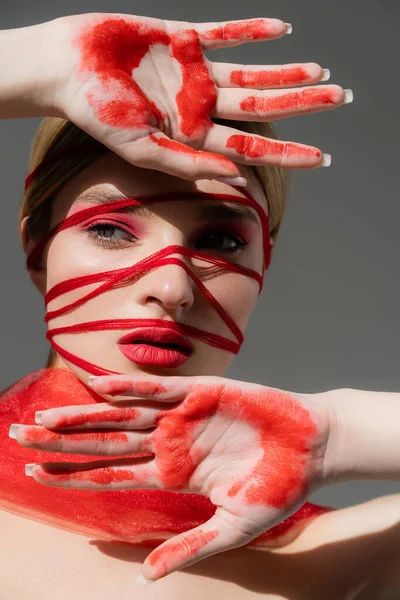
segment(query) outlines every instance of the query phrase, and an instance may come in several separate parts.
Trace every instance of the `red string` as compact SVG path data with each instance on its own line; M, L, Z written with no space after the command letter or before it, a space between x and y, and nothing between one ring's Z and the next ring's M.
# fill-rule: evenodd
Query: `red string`
M103 283L79 299L56 310L47 312L44 320L47 322L78 307L92 298L130 279L136 280L151 270L169 264L174 264L182 267L221 317L235 337L236 341L187 325L159 319L125 319L101 320L77 324L48 330L46 336L57 353L70 362L94 375L110 374L115 372L99 367L69 352L58 345L53 338L62 333L79 333L110 329L132 329L138 327L149 326L173 329L198 339L212 346L237 354L243 342L243 335L236 323L201 281L182 259L171 255L178 254L184 257L198 258L220 268L248 276L257 281L261 293L263 282L262 275L249 268L232 264L223 259L177 245L171 245L129 267L72 278L56 285L48 291L45 297L45 307L53 300L70 291L95 283ZM202 199L243 203L257 210L262 226L264 258L264 269L268 268L270 261L270 248L268 216L246 189L234 187L246 197L227 194L205 194L201 192L179 192L140 197L140 200L132 198L114 201L82 210L69 217L49 231L31 252L27 259L27 268L31 269L52 238L61 231L79 224L88 218L131 206L160 201Z

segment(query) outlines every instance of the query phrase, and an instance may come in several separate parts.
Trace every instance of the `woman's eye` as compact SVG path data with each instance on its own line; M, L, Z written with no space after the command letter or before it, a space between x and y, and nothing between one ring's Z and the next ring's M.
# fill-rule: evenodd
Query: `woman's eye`
M223 253L233 253L237 252L247 245L246 243L234 236L226 234L218 233L213 233L211 234L203 235L200 239L196 244L196 249L207 248L212 249L215 251Z
M134 236L121 227L111 223L97 223L86 228L88 235L96 241L105 246L109 247L119 245L124 242L135 241L136 239Z

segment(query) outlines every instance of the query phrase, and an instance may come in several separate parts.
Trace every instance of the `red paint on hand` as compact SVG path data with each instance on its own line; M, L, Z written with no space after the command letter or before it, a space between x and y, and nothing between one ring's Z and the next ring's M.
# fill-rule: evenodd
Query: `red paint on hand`
M24 426L24 440L28 443L38 444L36 443L56 442L60 441L64 436L68 438L68 441L93 441L103 443L127 443L128 439L127 434L121 431L92 432L89 430L86 432L70 432L67 434L56 433L43 427L35 426Z
M88 468L84 471L71 472L71 470L66 467L53 466L52 464L46 464L36 468L35 472L39 477L41 482L45 484L51 485L51 483L55 483L63 481L72 481L92 483L106 486L115 483L126 483L137 480L135 474L127 469L118 469L115 465L112 467L96 467Z
M181 64L182 82L182 88L176 97L177 106L180 117L180 130L185 136L190 137L199 135L203 137L210 123L210 115L215 107L217 99L216 87L210 76L201 48L198 34L193 29L172 35L172 56Z
M215 539L219 534L218 530L205 532L198 530L183 536L183 544L180 540L168 542L163 546L154 550L149 558L149 564L155 569L155 577L158 579L164 577L183 563L187 566L190 561L188 555L194 557L203 548Z
M233 135L227 139L226 147L236 150L239 154L247 156L250 158L260 158L268 155L277 156L297 156L321 157L321 152L310 148L304 148L291 142L282 143L264 138L247 135Z
M170 38L167 32L146 26L145 24L128 22L121 18L112 17L95 26L89 25L79 39L79 44L81 51L81 69L86 77L93 72L101 86L101 92L98 99L95 93L88 91L87 96L89 102L99 120L106 125L137 129L146 128L150 125L160 127L165 116L156 104L150 99L146 95L135 81L132 74L153 45L157 44L170 45Z
M94 26L90 24L81 35L78 43L81 50L81 71L86 80L93 72L100 87L99 92L95 86L87 92L86 96L97 117L101 123L115 127L150 131L156 127L161 130L168 115L146 94L135 79L135 71L140 65L143 59L155 45L169 46L171 56L179 63L182 77L182 86L175 99L180 131L186 137L203 138L211 124L210 116L216 104L217 94L214 82L210 75L201 47L198 33L193 29L184 30L171 34L161 28L153 27L143 22L134 22L113 16ZM165 93L161 82L157 85L157 81L151 86L157 97Z
M254 88L268 86L276 86L280 85L300 83L307 80L309 76L306 70L301 67L294 67L290 68L284 68L277 70L263 70L257 71L235 70L230 73L230 83L243 88Z
M294 110L307 107L314 108L323 104L329 104L336 105L333 96L333 92L329 90L311 88L296 92L290 92L274 97L260 97L250 96L241 101L240 106L241 110L252 113L264 113L277 111Z
M264 453L252 472L235 474L229 471L230 465L220 471L228 474L226 483L219 475L219 481L212 482L212 474L208 478L208 487L226 485L227 496L234 497L244 488L246 502L251 505L280 508L286 507L306 493L308 482L308 469L310 465L312 448L317 436L317 428L308 411L290 395L273 389L251 391L220 385L197 385L180 405L167 413L161 418L153 436L153 447L160 480L166 489L183 490L188 488L189 481L202 461L206 462L212 449L206 445L207 435L207 421L215 416L222 416L230 426L225 446L229 448L229 441L234 442L239 436L239 432L234 433L235 427L242 422L254 429L255 442ZM205 446L202 453L197 445L195 454L191 449L196 439L194 430L204 423L203 437ZM224 462L220 456L218 466Z
M117 410L104 410L94 413L61 416L54 424L53 428L57 429L81 426L86 424L105 423L119 423L133 421L139 416L140 412L134 408L121 408Z
M232 22L202 34L203 39L208 40L223 40L227 41L232 40L256 40L265 38L271 35L276 35L277 31L277 27L276 23L268 22L267 20L259 19L254 19L254 20L242 22Z

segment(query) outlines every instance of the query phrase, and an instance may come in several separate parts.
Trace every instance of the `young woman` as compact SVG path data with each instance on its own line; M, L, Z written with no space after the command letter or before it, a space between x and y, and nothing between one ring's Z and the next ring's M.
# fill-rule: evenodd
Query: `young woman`
M288 32L288 24L270 18L221 24L174 23L123 15L80 15L0 35L0 44L15 60L15 70L0 64L2 80L0 111L3 117L47 115L34 141L21 216L21 234L31 278L45 300L51 353L46 368L31 374L4 392L1 398L3 468L0 474L0 526L6 541L0 563L4 598L91 597L132 596L134 574L160 582L140 592L148 597L250 597L365 598L397 587L391 562L395 543L396 496L337 512L305 502L310 492L325 484L360 477L399 477L396 459L397 434L390 435L387 414L396 410L396 397L381 395L388 411L378 410L374 395L349 389L310 395L287 392L221 377L241 347L244 329L259 294L282 217L285 192L284 167L311 168L330 163L319 149L277 140L267 120L339 106L352 96L336 85L306 86L324 79L323 69L315 64L264 68L209 64L201 53L206 49L280 37ZM37 57L37 69L26 68L26 56ZM378 452L373 442L384 432ZM368 407L362 424L359 406ZM305 83L306 87L280 90Z

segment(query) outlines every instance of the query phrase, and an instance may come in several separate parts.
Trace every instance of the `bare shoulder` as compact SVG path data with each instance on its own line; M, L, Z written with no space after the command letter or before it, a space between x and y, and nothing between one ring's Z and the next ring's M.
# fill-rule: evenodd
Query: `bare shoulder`
M321 515L311 522L291 544L276 551L297 558L299 563L306 564L309 557L310 578L314 570L325 589L324 598L328 598L326 587L327 583L333 580L332 598L351 598L355 600L399 600L400 593L400 493L371 500L367 502Z

